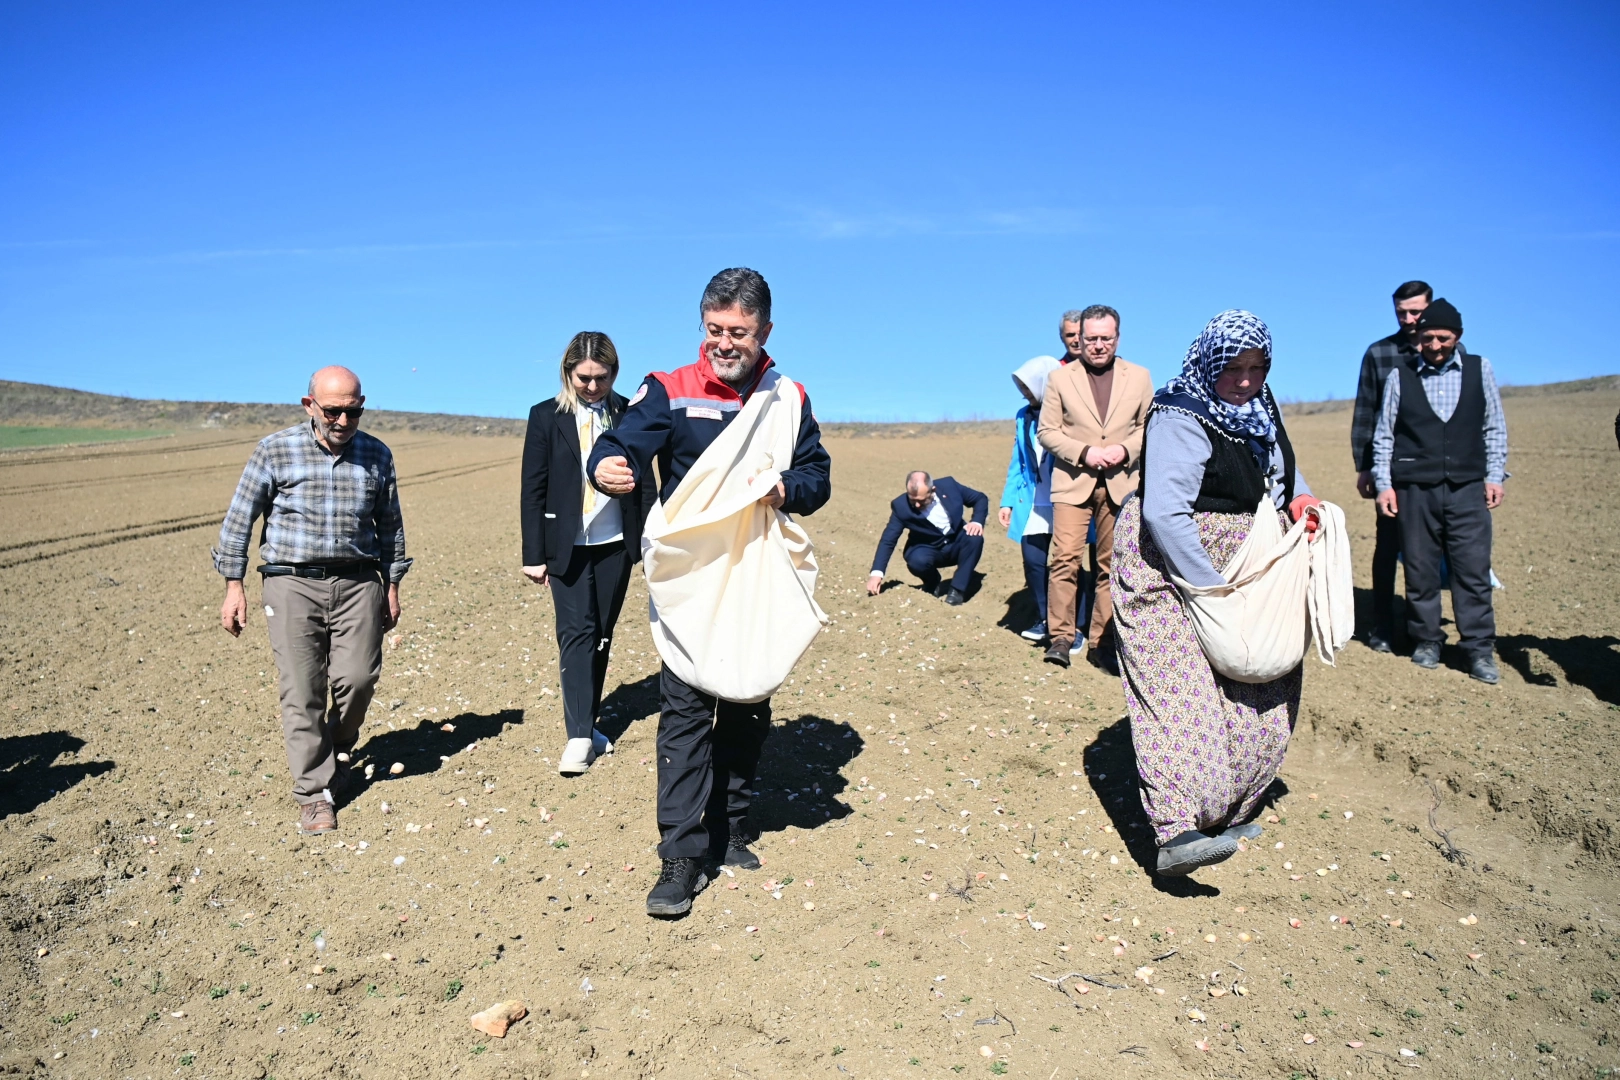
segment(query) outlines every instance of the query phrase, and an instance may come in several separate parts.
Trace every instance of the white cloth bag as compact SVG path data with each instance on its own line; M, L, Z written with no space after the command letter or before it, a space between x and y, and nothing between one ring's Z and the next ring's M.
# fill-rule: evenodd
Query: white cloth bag
M828 620L813 598L818 570L809 536L790 515L758 503L791 464L800 424L802 403L798 387L774 370L768 370L738 415L696 461L666 502L654 506L643 531L642 558L650 596L652 635L662 660L689 686L731 702L755 702L769 697L783 682Z
M1283 676L1300 663L1314 636L1320 660L1332 666L1335 653L1346 646L1354 630L1353 585L1347 532L1341 507L1325 502L1311 509L1285 533L1270 497L1261 500L1248 536L1221 573L1227 584L1197 587L1171 574L1199 642L1214 671L1241 683L1266 683ZM1312 516L1318 521L1319 540L1309 543L1306 523Z

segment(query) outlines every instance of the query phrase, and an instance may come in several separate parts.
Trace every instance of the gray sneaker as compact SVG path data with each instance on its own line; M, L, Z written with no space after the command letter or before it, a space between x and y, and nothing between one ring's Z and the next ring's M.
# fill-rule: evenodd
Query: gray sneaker
M1156 871L1161 876L1185 876L1202 867L1222 862L1238 852L1239 848L1236 840L1227 836L1212 837L1200 832L1189 830L1174 838L1158 850Z
M1247 824L1233 826L1225 830L1221 835L1236 840L1255 840L1263 834L1262 826L1252 822Z
M1485 655L1476 657L1471 663L1469 673L1471 678L1492 685L1499 683L1499 669L1493 657Z
M1437 642L1420 642L1414 649L1411 662L1426 669L1435 669L1440 665L1441 643Z

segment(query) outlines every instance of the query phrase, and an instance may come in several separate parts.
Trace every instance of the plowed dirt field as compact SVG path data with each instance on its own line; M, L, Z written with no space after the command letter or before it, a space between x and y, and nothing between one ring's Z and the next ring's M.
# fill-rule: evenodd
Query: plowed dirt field
M340 832L314 841L297 834L262 617L237 641L221 632L208 548L257 431L227 430L107 447L14 452L0 457L0 1074L46 1077L893 1077L1294 1076L1595 1077L1620 1064L1616 798L1620 796L1620 464L1611 429L1620 394L1602 392L1509 399L1513 478L1495 524L1503 684L1486 688L1451 664L1434 673L1352 643L1333 669L1308 659L1304 703L1264 836L1228 863L1168 885L1152 878L1119 683L1086 664L1058 673L1015 634L1030 618L1015 546L993 526L977 594L954 610L899 579L875 599L861 588L888 502L913 466L1000 494L1009 434L833 439L835 499L808 522L824 567L820 600L833 622L780 694L759 785L762 871L719 877L683 921L657 922L641 913L654 873L655 670L639 582L620 625L604 725L619 747L581 779L560 779L553 764L563 742L549 595L518 575L516 439L394 434L414 568L359 756L377 775L340 805ZM1361 586L1366 586L1373 511L1351 489L1345 411L1293 418L1289 427L1316 492L1349 508ZM508 997L531 1011L503 1040L472 1031L468 1015Z

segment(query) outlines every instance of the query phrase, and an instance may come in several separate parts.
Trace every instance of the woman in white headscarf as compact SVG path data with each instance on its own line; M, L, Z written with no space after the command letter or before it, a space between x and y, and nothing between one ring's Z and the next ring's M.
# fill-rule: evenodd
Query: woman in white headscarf
M1175 877L1228 858L1262 831L1252 820L1282 763L1300 703L1302 666L1268 683L1242 683L1215 673L1205 656L1170 574L1196 587L1224 584L1221 570L1245 540L1262 499L1295 520L1316 502L1296 464L1277 405L1266 383L1272 361L1270 332L1258 316L1231 309L1213 318L1190 347L1182 372L1154 396L1141 457L1141 490L1122 507L1115 534L1114 598L1123 682L1138 765L1142 801L1159 842L1157 873Z
M1051 496L1052 458L1036 439L1042 402L1048 377L1062 365L1051 356L1038 356L1019 366L1011 378L1028 403L1019 410L1015 419L1015 440L1000 505L999 520L1011 540L1020 543L1026 580L1038 610L1038 622L1021 632L1022 638L1043 644L1047 636L1047 601L1048 555L1051 538L1052 501Z

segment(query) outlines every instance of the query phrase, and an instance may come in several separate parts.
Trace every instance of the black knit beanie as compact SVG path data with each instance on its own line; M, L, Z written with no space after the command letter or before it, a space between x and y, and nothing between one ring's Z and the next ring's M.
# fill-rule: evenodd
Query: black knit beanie
M1463 331L1462 317L1457 309L1444 298L1437 298L1429 304L1419 316L1416 326L1418 333L1431 328L1452 330L1460 337Z

